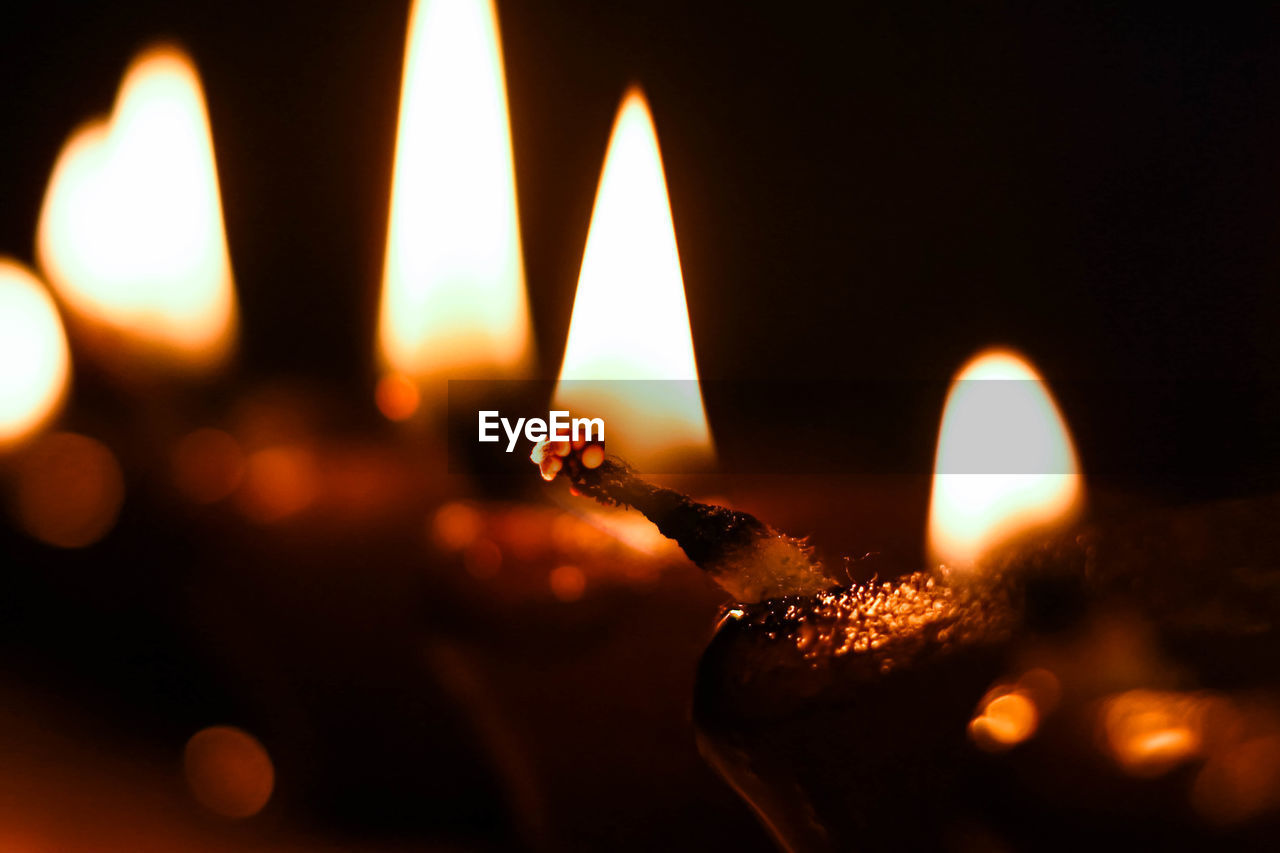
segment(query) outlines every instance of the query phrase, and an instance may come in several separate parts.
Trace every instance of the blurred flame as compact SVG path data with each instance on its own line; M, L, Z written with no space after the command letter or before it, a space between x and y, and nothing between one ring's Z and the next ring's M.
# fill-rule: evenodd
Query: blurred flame
M556 407L569 409L577 416L604 417L607 447L639 467L653 466L658 460L709 461L714 451L700 390L676 241L656 132L645 97L637 87L624 96L612 131L592 215L556 397ZM660 382L620 382L616 380L665 380Z
M12 260L0 256L0 366L0 448L23 440L54 415L64 398L70 375L70 359L66 337L56 306L42 284L27 268Z
M932 559L959 567L971 566L983 553L1031 529L1067 521L1079 510L1082 490L1074 448L1066 426L1048 390L1033 367L1016 353L994 348L979 354L961 369L953 381L943 413L936 456L929 522L929 548Z
M385 367L421 381L449 377L470 379L519 375L528 363L531 343L517 215L513 157L496 11L491 0L418 0L411 11L405 58L379 325L379 348Z
M138 56L126 71L111 117L86 124L66 143L50 178L39 221L37 247L40 263L51 283L72 312L139 345L157 350L160 357L195 370L215 366L229 354L236 325L233 287L210 130L201 84L190 58L173 47L157 47Z

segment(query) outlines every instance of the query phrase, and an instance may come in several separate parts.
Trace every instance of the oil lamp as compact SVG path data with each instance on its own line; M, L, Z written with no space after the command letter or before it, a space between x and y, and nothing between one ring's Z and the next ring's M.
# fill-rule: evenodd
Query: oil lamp
M1172 850L1259 845L1274 834L1280 798L1280 686L1270 662L1278 650L1277 541L1271 530L1274 500L1077 524L1081 477L1064 423L1034 369L1015 353L990 350L958 373L943 416L930 518L930 548L945 563L892 580L848 585L809 546L742 512L703 504L643 481L620 459L603 460L589 445L543 442L533 454L545 476L564 476L580 494L641 511L733 596L699 665L693 711L703 755L753 808L781 846L793 850L889 849L1042 850L1119 843Z

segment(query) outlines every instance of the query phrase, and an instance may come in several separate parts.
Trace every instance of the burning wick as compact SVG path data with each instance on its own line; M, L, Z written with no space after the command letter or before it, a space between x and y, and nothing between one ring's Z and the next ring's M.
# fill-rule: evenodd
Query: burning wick
M678 492L643 481L622 459L606 457L602 443L585 441L561 442L542 441L536 444L530 456L547 482L564 475L575 493L588 496L607 506L633 507L656 525L663 535L675 541L695 564L705 570L740 603L752 603L784 596L813 595L833 588L838 584L827 575L806 541L780 532L747 513L698 502Z

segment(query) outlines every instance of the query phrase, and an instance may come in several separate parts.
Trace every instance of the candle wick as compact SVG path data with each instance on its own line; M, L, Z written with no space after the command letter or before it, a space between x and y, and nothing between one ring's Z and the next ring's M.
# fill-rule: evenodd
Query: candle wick
M693 500L680 492L644 481L623 459L604 455L602 445L588 442L554 442L543 440L534 447L531 457L549 482L559 476L568 480L574 491L609 506L634 508L655 524L663 535L675 541L692 561L709 574L739 602L750 603L786 596L815 594L837 586L805 540L778 531L748 513Z

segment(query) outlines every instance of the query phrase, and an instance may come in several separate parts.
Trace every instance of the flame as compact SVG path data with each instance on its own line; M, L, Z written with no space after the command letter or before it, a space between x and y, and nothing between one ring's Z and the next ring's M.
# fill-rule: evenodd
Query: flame
M593 210L556 397L558 407L606 420L608 448L641 467L656 464L658 458L709 461L713 446L701 395L675 235L655 127L643 92L633 87L623 98L611 135ZM616 380L664 380L659 382L620 382Z
M0 256L0 363L5 367L0 372L0 448L21 442L55 414L64 399L70 375L70 360L67 341L57 309L41 282L25 266Z
M943 413L937 450L929 522L929 546L932 559L954 566L969 567L987 551L1034 528L1063 523L1077 513L1083 493L1074 448L1066 426L1048 390L1033 367L1018 354L993 348L975 357L955 376Z
M235 301L210 130L201 84L190 58L173 47L158 47L140 54L126 70L111 117L88 123L72 135L58 158L47 189L38 226L37 250L40 263L53 287L74 314L139 346L157 351L158 358L197 370L213 367L229 354L235 332Z
M418 0L411 12L406 50L379 325L379 346L385 368L423 381L451 376L468 379L518 376L529 362L531 342L517 214L513 157L496 11L491 0Z

